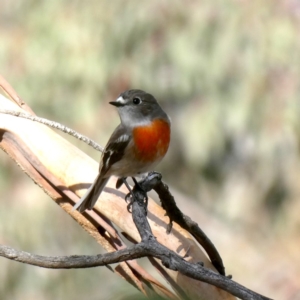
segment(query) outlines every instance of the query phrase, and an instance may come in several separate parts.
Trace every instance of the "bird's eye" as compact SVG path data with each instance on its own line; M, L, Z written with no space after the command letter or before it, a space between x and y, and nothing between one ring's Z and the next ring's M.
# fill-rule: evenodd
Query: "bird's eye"
M137 105L141 103L141 99L138 97L134 97L132 101L133 101L133 104Z

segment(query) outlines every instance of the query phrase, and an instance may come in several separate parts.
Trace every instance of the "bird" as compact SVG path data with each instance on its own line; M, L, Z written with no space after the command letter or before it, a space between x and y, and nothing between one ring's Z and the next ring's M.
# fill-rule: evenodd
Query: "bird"
M120 123L116 128L109 139L102 153L99 168L99 172L96 178L83 197L74 205L73 209L82 212L93 209L101 193L111 176L115 176L119 177L116 187L119 188L127 177L135 177L150 172L163 158L166 154L169 148L171 133L171 121L169 117L161 107L153 95L142 90L136 89L130 89L120 94L115 101L108 102L112 105L116 107L120 118Z

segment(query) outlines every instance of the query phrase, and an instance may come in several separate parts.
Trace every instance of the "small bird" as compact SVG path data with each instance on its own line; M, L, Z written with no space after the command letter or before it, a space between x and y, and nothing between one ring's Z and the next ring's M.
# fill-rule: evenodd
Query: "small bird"
M113 106L117 107L121 122L113 132L102 154L99 169L99 173L94 182L89 188L84 196L76 204L73 209L83 212L84 210L93 208L110 177L113 175L125 180L127 176L133 177L151 171L160 162L167 152L170 143L171 125L170 119L160 106L155 98L150 94L141 90L135 89L124 91L115 101L109 102ZM121 185L118 179L117 188Z

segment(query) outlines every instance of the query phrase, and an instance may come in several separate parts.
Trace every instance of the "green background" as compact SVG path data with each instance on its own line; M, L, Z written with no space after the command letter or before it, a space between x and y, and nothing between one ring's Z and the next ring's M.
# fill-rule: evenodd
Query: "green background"
M222 255L227 270L237 281L270 297L284 299L295 299L300 293L300 263L299 258L300 216L300 161L299 157L300 133L300 67L300 4L296 1L232 1L228 0L178 1L137 1L11 0L0 2L0 72L38 115L64 124L96 140L103 146L118 123L117 113L108 103L116 98L121 91L131 88L139 88L154 94L172 119L172 143L167 156L157 168L176 195L181 208L195 219L210 236ZM0 153L0 242L30 252L47 255L94 254L100 251L95 242L84 233L82 229L43 194L10 160L4 153ZM130 299L138 292L105 269L67 271L63 270L45 270L12 262L1 258L0 279L0 299ZM79 142L66 137L98 161L101 155Z

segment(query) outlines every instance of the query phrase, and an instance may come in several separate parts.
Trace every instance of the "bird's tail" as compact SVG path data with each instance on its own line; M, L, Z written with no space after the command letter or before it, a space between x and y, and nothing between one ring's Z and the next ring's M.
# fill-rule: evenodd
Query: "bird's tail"
M92 185L89 188L83 197L74 205L73 210L79 210L77 211L82 212L88 209L92 209L97 201L109 178L101 178L99 173Z

